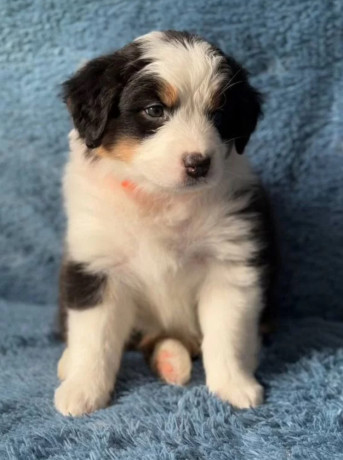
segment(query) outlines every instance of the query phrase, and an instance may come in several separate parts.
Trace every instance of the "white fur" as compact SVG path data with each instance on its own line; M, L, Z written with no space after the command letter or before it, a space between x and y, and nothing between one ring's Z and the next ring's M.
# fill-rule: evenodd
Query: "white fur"
M210 105L210 99L212 95L220 86L224 77L223 73L218 72L218 68L222 60L222 57L212 52L209 44L203 41L196 41L182 45L178 42L165 40L164 33L156 31L138 38L136 41L140 43L144 51L141 59L147 59L152 61L149 65L144 68L143 72L157 75L164 80L176 88L183 102L191 97L198 106Z

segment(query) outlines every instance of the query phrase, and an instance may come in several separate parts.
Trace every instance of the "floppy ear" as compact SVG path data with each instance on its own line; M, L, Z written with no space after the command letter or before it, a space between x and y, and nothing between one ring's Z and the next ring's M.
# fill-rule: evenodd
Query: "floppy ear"
M258 119L262 114L262 110L261 105L262 101L262 97L260 93L249 84L247 72L235 61L231 58L227 58L227 63L231 71L232 76L228 83L228 87L225 92L224 119L224 124L225 138L234 140L237 153L242 154L253 131L255 130Z
M95 59L89 62L82 68L70 79L63 84L63 97L68 107L73 119L74 124L79 133L80 137L84 139L88 148L94 148L99 146L111 111L113 110L118 102L119 96L122 86L120 79L119 70L115 64L116 62L115 55Z

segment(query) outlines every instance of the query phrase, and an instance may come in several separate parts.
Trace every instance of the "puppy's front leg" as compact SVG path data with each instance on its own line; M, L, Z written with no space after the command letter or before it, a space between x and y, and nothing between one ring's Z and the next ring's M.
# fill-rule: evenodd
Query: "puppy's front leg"
M113 291L107 286L98 298L99 302L95 305L88 305L88 308L79 309L69 307L67 322L68 344L67 353L63 356L64 380L55 393L55 405L58 411L65 415L79 416L106 406L109 401L120 362L124 344L131 330L133 317L133 306L130 302L128 296L124 296L120 289Z
M256 268L241 266L221 266L212 267L200 294L199 307L199 318L203 336L202 350L207 384L210 391L239 408L254 407L263 402L263 387L255 380L254 373L256 369L259 350L258 323L261 309L261 290L258 279L258 273Z

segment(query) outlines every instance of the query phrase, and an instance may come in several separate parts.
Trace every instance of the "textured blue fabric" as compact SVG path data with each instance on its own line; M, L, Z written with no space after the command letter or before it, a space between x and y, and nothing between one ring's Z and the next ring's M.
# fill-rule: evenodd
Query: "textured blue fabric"
M342 185L343 169L343 2L339 0L226 0L125 0L104 1L86 0L0 0L0 224L0 459L190 459L343 459L343 323L343 189ZM185 29L200 33L233 55L251 71L253 83L266 94L265 115L251 141L247 152L262 176L272 196L282 244L283 268L279 292L283 321L271 347L266 349L259 373L267 388L267 404L255 410L236 411L207 394L200 362L196 363L192 383L186 388L169 388L156 380L139 355L130 352L125 356L114 404L107 409L78 420L66 419L56 413L52 404L53 390L57 383L55 368L62 346L54 339L52 328L56 299L56 279L64 224L60 194L60 178L67 151L68 115L58 97L60 83L85 60L118 47L147 31L166 28Z

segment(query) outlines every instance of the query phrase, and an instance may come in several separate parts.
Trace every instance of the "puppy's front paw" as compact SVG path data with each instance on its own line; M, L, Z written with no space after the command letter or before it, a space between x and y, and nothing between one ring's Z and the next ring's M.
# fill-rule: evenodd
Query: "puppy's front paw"
M70 378L66 380L59 386L55 392L55 396L54 400L56 409L62 414L66 416L80 416L105 407L108 403L110 398L110 392L97 389L97 388L82 381Z
M233 379L228 378L223 381L212 382L208 382L207 387L208 385L209 390L222 400L230 403L237 408L242 409L255 407L263 403L264 395L264 390L254 377L243 377L241 378Z

